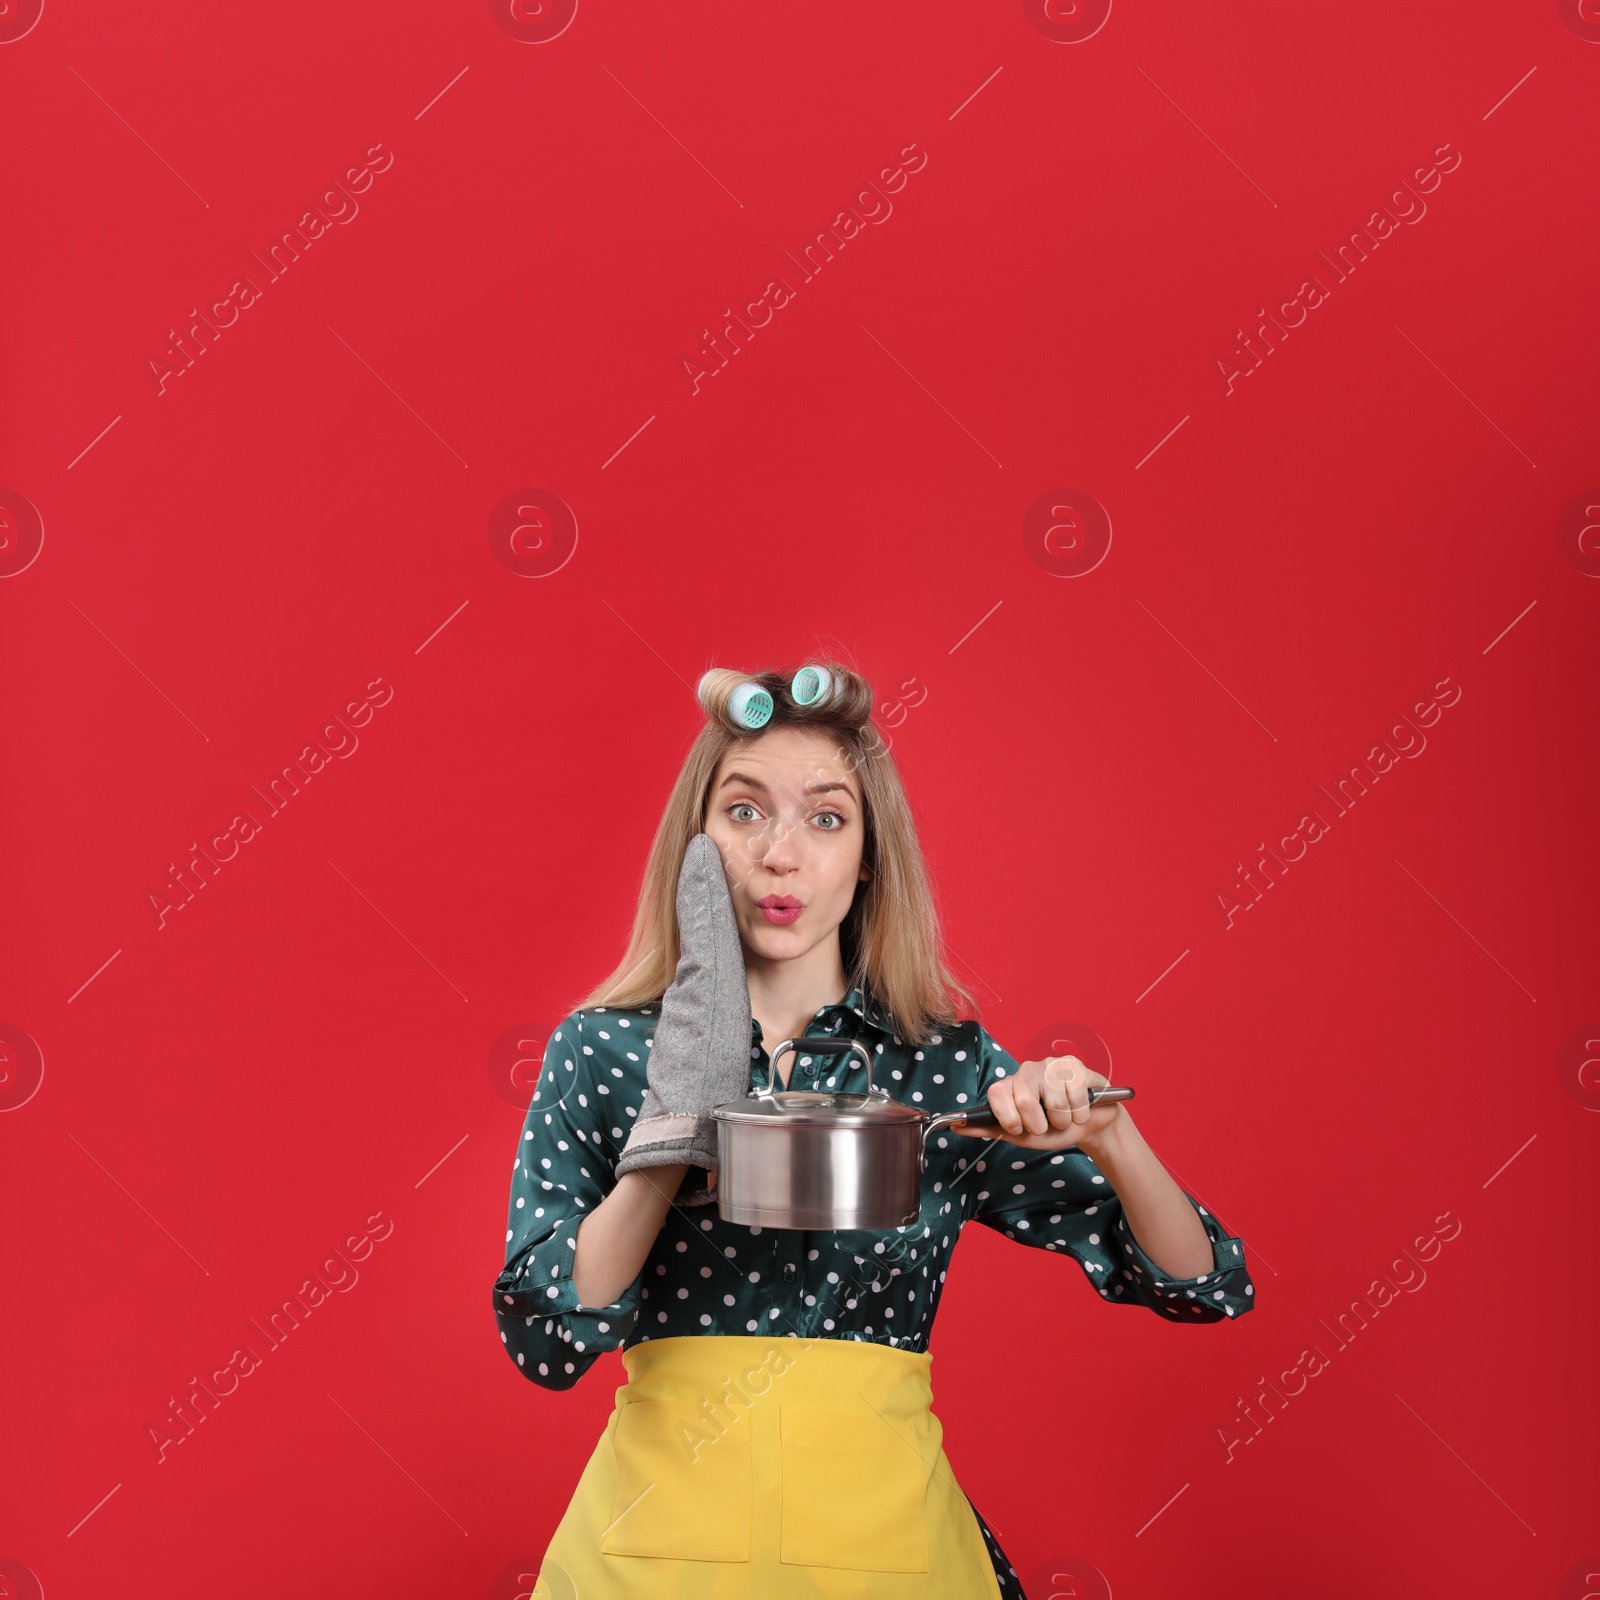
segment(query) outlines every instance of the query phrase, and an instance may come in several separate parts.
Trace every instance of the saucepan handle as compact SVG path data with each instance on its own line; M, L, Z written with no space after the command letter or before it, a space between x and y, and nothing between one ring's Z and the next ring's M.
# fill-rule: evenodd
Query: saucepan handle
M996 1128L1000 1125L994 1113L986 1105L969 1111L961 1110L939 1114L930 1119L925 1128L925 1134L946 1126L961 1125L970 1128ZM1088 1091L1091 1106L1098 1102L1126 1101L1134 1097L1136 1091L1130 1086L1107 1086L1102 1088L1092 1088Z
M869 1093L876 1093L872 1081L872 1054L859 1041L851 1040L801 1037L783 1041L773 1050L769 1064L769 1080L761 1092L772 1095L778 1084L777 1065L780 1057L785 1051L802 1049L809 1054L841 1055L855 1053L866 1067Z

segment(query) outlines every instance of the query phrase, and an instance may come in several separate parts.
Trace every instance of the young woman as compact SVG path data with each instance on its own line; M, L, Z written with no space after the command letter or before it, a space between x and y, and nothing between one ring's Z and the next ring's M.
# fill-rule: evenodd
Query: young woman
M1072 1056L1018 1064L966 1011L972 999L949 973L920 845L895 766L870 723L871 689L856 673L832 663L794 673L710 671L698 691L707 719L684 761L652 845L630 943L618 969L553 1031L518 1148L495 1310L505 1348L527 1378L549 1389L570 1389L603 1351L620 1348L628 1380L544 1557L539 1597L850 1596L889 1600L1022 1596L1015 1572L952 1474L931 1402L928 1342L950 1255L967 1221L1074 1260L1104 1301L1145 1307L1174 1322L1216 1322L1248 1312L1254 1300L1242 1244L1171 1179L1119 1102L1089 1106L1087 1089L1107 1082ZM715 1210L716 1136L710 1109L765 1083L776 1044L805 1036L860 1040L872 1053L874 1082L930 1113L991 1106L1003 1131L946 1129L929 1138L919 1220L896 1230L810 1232L723 1223ZM867 1076L854 1054L805 1055L801 1046L779 1060L784 1087L860 1092Z

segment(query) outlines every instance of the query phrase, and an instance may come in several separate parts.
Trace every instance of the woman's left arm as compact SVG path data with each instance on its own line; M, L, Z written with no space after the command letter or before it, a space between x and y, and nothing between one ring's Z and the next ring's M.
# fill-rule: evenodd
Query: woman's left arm
M1121 1202L1126 1224L1147 1257L1173 1279L1189 1279L1215 1269L1213 1245L1192 1203L1146 1143L1123 1104L1113 1102L1105 1108L1115 1114L1100 1135L1079 1139L1078 1145L1104 1175Z
M1001 1124L998 1140L991 1129L958 1130L974 1147L974 1185L968 1217L1028 1246L1065 1252L1076 1258L1102 1297L1113 1303L1146 1305L1171 1320L1223 1321L1253 1309L1254 1293L1241 1241L1175 1182L1140 1134L1122 1102L1088 1103L1087 1089L1107 1083L1074 1057L1020 1064L978 1025L976 1029L979 1100L987 1102Z

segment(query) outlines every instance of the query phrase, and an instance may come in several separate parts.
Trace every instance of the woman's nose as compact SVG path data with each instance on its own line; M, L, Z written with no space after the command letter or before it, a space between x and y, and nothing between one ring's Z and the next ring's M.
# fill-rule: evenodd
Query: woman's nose
M798 852L794 826L783 819L779 818L773 821L765 836L764 863L770 868L777 866L790 866L796 864Z

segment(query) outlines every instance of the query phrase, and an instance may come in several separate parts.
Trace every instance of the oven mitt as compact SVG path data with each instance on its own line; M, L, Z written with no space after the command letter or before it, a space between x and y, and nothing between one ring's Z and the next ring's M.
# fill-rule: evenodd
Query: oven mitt
M699 833L688 842L679 875L676 899L680 952L675 978L663 998L647 1062L647 1091L615 1169L618 1175L643 1167L686 1162L691 1165L673 1203L691 1205L710 1203L716 1196L705 1184L718 1165L717 1127L709 1112L713 1106L745 1097L749 1087L752 1016L738 928L718 847L708 834Z

